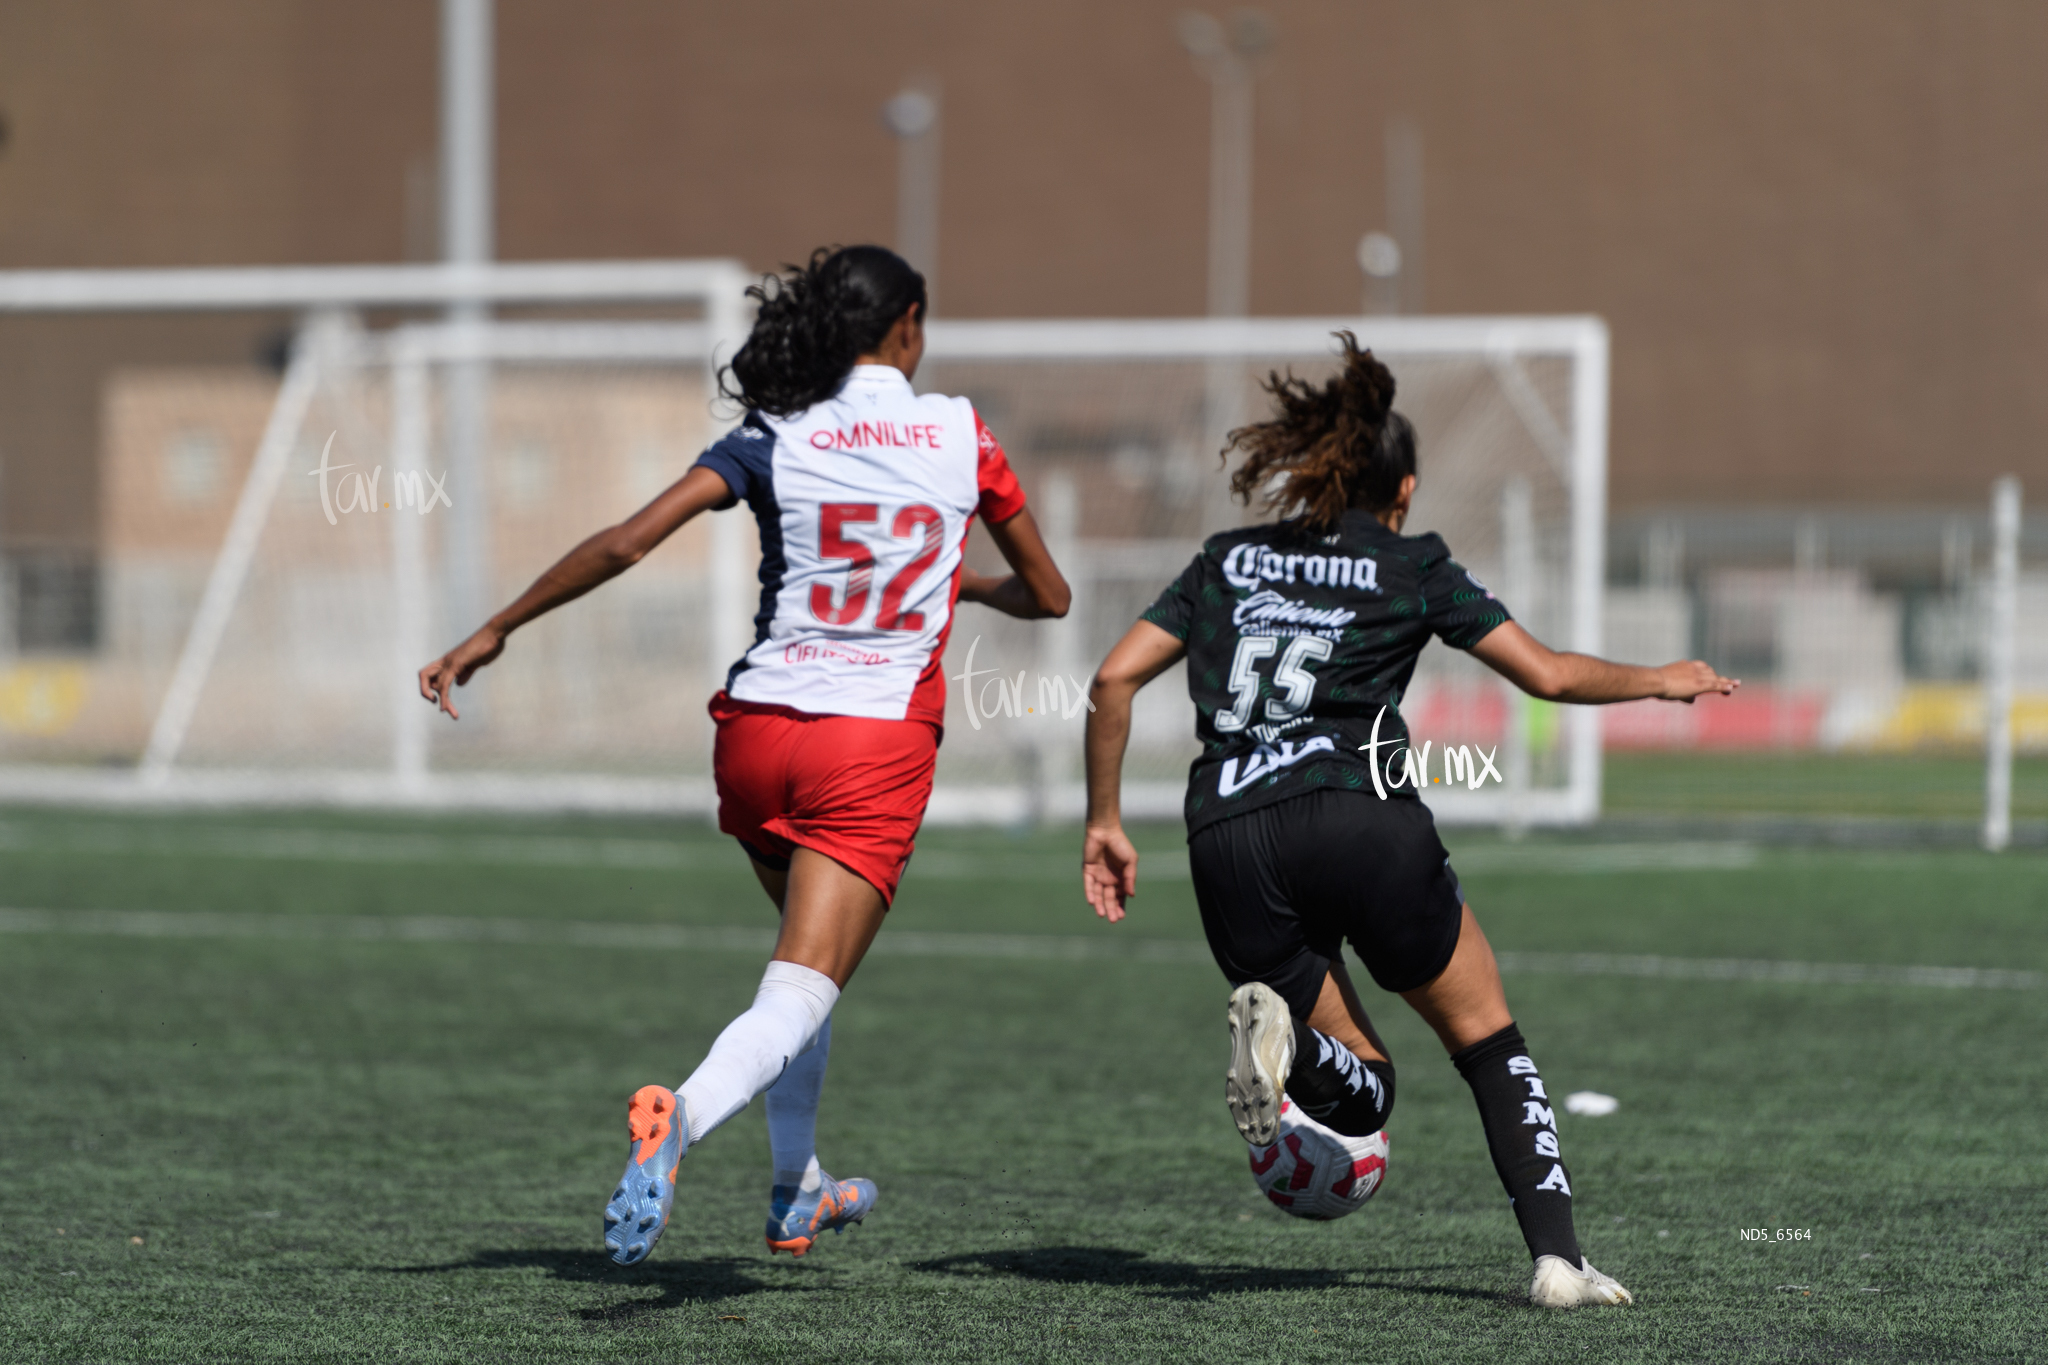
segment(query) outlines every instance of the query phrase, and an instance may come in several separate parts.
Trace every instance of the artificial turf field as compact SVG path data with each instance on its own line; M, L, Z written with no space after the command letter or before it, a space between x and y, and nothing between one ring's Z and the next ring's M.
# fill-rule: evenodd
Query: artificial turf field
M1542 1315L1526 1306L1527 1263L1463 1084L1400 1001L1367 991L1401 1072L1388 1183L1362 1213L1328 1226L1290 1220L1257 1195L1221 1099L1224 985L1203 959L1176 829L1143 832L1154 857L1127 925L1097 925L1075 894L1071 833L928 832L881 943L840 1004L819 1145L828 1170L879 1181L879 1211L798 1263L764 1253L768 1152L757 1104L687 1158L677 1221L649 1264L620 1270L601 1253L598 1214L622 1161L624 1099L641 1083L678 1081L758 981L769 910L735 849L702 828L649 821L405 820L300 812L180 817L0 811L0 905L14 910L0 942L0 1357L9 1361L1246 1360L1307 1361L2040 1360L2048 1300L2047 991L2030 975L1988 989L1512 973L1508 995L1555 1094L1590 1088L1619 1097L1612 1117L1558 1115L1587 1253L1638 1295L1634 1308ZM1500 950L2048 970L2048 862L2037 854L1736 849L1726 857L1649 844L1617 859L1596 837L1515 844L1449 832L1470 899ZM574 936L567 921L635 927Z

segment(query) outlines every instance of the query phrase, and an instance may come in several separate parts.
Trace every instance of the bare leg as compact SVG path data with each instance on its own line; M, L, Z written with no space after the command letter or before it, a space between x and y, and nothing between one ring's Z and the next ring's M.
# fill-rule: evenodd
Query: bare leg
M1391 1061L1383 1042L1376 1032L1351 981L1345 964L1341 961L1333 961L1316 1004L1305 1021L1310 1028L1334 1038L1362 1060Z
M772 960L802 965L827 976L843 989L881 927L887 906L879 889L831 858L810 848L799 846L794 852L781 899L782 925Z
M764 890L776 907L779 915L783 908L790 873L790 869L774 869L753 858L750 853L750 866Z
M1514 1021L1508 1009L1496 960L1469 904L1463 907L1460 938L1450 963L1436 979L1401 995L1435 1031L1449 1053L1454 1054L1507 1028Z
M887 908L877 888L829 857L801 845L794 851L788 871L776 870L750 858L755 875L782 915L782 928L772 959L805 965L830 977L843 988L878 932Z

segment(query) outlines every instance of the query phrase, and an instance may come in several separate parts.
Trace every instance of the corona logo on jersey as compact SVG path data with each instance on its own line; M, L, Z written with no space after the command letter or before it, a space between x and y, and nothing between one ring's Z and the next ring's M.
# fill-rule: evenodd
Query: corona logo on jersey
M762 543L761 594L754 641L728 675L727 692L737 701L875 719L943 720L946 682L939 664L952 623L965 538L973 516L999 523L1023 510L1024 498L1000 446L965 399L917 394L901 372L890 366L857 365L836 397L785 418L755 413L701 457L754 512Z
M1241 590L1257 589L1261 580L1291 584L1298 581L1317 586L1349 587L1379 593L1378 566L1374 558L1313 554L1281 553L1252 542L1233 547L1223 559L1222 570L1227 581Z

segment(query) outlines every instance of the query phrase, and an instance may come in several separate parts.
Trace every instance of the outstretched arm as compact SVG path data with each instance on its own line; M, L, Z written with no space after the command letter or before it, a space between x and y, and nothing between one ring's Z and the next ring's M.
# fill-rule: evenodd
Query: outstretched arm
M1549 701L1596 704L1651 698L1687 702L1706 693L1732 694L1741 683L1721 676L1709 665L1700 661L1679 661L1657 668L1616 663L1589 655L1552 651L1512 620L1492 630L1469 651L1525 692Z
M1099 915L1114 923L1124 917L1124 901L1135 892L1137 853L1122 829L1120 815L1121 768L1129 734L1132 701L1138 691L1186 654L1184 642L1162 628L1141 619L1112 650L1098 670L1089 692L1093 706L1086 719L1085 748L1087 811L1083 858L1084 894Z
M988 605L1011 616L1026 619L1065 617L1071 603L1071 591L1045 544L1028 507L1001 522L985 523L992 539L1014 573L1004 577L984 575L962 568L960 600Z
M535 618L586 593L631 567L693 516L733 496L724 478L709 468L698 466L626 521L591 535L540 576L522 595L454 649L419 671L420 693L454 718L460 718L452 702L453 687L467 683L475 671L498 658L510 633Z

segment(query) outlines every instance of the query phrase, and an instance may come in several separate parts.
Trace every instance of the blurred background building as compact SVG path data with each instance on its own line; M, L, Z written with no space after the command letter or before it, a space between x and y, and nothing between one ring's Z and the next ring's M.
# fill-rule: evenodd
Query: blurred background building
M495 9L495 253L504 260L731 256L765 270L827 242L892 241L932 268L938 311L949 317L1586 313L1604 316L1613 332L1609 637L1617 654L1697 652L1776 689L1711 735L1661 713L1609 726L1610 743L1922 743L1970 731L1989 481L2042 470L2048 441L2047 165L2034 140L2048 123L2048 8L1929 0L1646 6L1623 0L1282 0L1192 23L1179 0L989 7L878 0L866 6L500 0ZM0 268L405 261L439 257L439 12L424 0L190 0L16 1L0 9ZM261 394L233 390L274 370L285 317L0 319L0 548L9 595L0 645L26 654L89 655L124 627L107 600L110 554L124 538L185 534L154 514L144 530L112 483L158 445L162 497L223 523ZM1250 185L1241 278L1214 255L1212 187L1233 174ZM221 386L222 428L155 421L174 371ZM2022 630L2020 686L2048 691L2048 660ZM2048 637L2048 580L2028 579L2020 617ZM2047 712L2021 714L2022 735L2048 743ZM2024 556L2039 564L2048 524L2031 519Z

